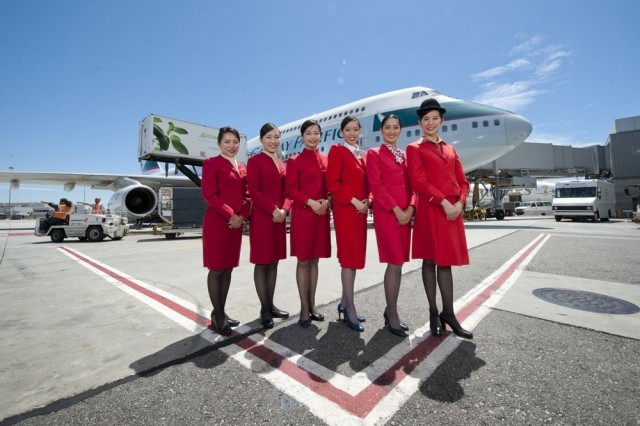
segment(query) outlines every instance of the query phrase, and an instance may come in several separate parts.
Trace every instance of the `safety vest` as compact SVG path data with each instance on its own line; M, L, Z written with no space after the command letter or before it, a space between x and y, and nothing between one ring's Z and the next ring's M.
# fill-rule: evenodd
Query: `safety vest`
M51 216L58 219L65 220L72 209L70 207L66 205L61 204L58 206L58 210L52 212Z
M93 214L98 214L102 213L101 205L99 204L93 204L91 207L92 210L91 210Z

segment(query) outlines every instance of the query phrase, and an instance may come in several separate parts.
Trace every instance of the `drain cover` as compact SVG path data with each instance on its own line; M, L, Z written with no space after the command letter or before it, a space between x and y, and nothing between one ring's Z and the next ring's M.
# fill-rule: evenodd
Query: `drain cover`
M591 292L554 288L540 288L533 291L535 296L551 303L575 309L597 313L618 314L632 314L640 312L640 307L624 300L609 296Z

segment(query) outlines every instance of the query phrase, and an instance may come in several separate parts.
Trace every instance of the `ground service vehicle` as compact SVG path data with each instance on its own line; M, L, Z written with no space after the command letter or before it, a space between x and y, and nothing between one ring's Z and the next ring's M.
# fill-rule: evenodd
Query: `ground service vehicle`
M66 238L76 237L83 241L96 242L101 241L108 237L114 240L120 240L125 236L128 230L128 225L127 218L115 215L105 214L90 214L90 206L80 205L76 205L73 212L69 216L69 223L64 225L54 225L45 233L40 232L39 228L40 224L46 218L37 218L35 226L34 235L39 236L49 236L53 242L61 242Z
M516 215L533 216L541 215L542 216L553 216L552 202L548 201L534 201L525 203L515 208Z
M159 192L158 214L164 223L159 224L156 228L168 239L172 239L184 233L191 232L201 234L204 216L207 207L202 195L200 188L162 187Z
M581 181L557 182L555 189L555 196L552 203L553 213L556 221L560 221L564 218L579 219L583 220L587 219L607 221L614 216L615 202L615 192L614 185L609 182L601 180L583 180Z

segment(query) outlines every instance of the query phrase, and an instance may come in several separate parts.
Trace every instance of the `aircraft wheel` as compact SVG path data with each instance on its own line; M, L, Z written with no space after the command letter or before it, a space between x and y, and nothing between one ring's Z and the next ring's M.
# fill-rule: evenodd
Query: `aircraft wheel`
M555 221L558 222L560 222L562 220L562 216L560 216L556 215L555 217Z
M169 233L165 234L166 239L170 239L171 240L176 239L179 234L180 233Z
M104 235L102 228L98 226L92 226L87 229L86 233L86 237L89 242L98 242L103 240L105 236Z
M64 240L66 236L64 230L60 229L53 229L50 233L50 237L52 242L58 243L63 241Z
M81 241L85 241L88 239L85 237L79 237L77 238Z
M496 209L495 216L498 221L499 219L499 221L504 219L505 218L505 214L504 210L500 209L498 209L497 211Z

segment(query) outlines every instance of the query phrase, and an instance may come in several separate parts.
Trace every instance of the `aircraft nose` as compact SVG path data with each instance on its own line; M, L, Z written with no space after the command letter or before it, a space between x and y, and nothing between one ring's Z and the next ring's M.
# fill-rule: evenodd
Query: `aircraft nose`
M506 138L509 149L512 150L517 146L525 141L525 139L532 133L532 125L522 116L513 114L507 117L506 120Z

